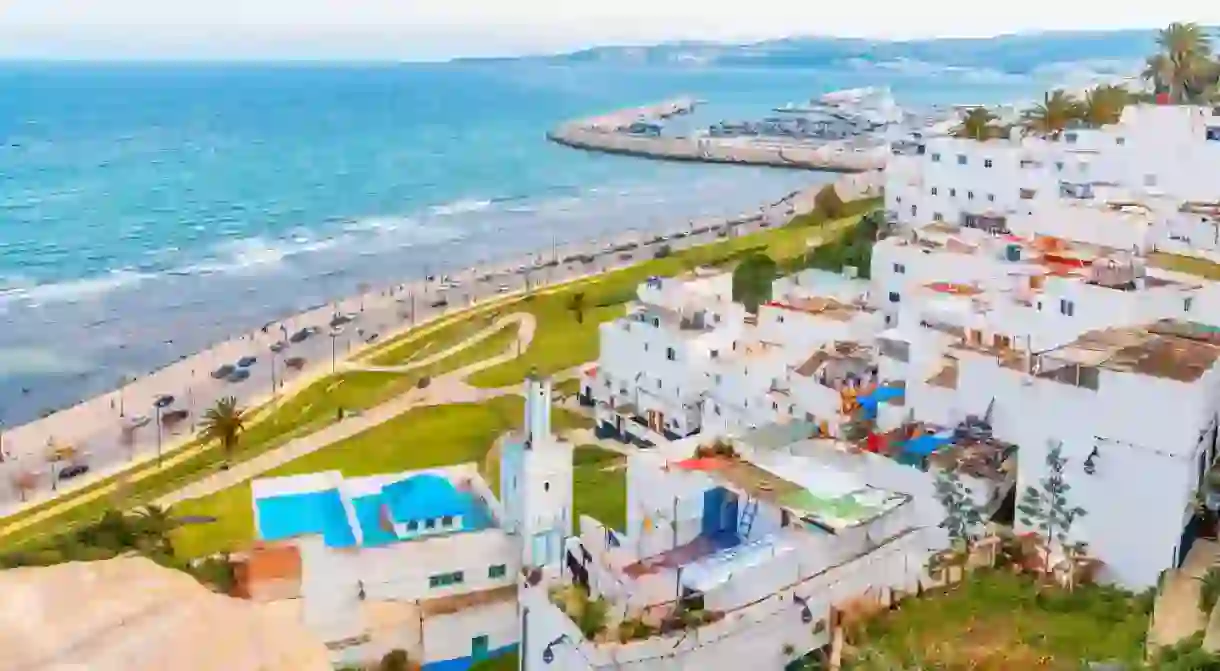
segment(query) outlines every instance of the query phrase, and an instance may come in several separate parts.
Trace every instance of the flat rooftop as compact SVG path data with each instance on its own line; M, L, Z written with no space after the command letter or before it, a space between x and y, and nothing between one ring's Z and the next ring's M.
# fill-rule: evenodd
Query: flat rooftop
M783 476L748 461L729 457L691 458L675 464L678 469L703 473L719 484L746 497L755 498L787 511L800 519L832 533L865 524L893 510L909 501L909 496L864 485L856 485L853 478L826 465L803 459L792 463L799 466L800 473L794 472Z
M472 488L470 480L477 475L458 469L452 472L424 471L346 479L336 471L281 478L260 479L251 483L257 536L259 541L277 541L306 536L321 536L327 546L335 548L375 547L457 533L479 531L495 527L496 522L485 500Z
M1054 380L1060 377L1056 364L1131 373L1182 382L1194 382L1214 366L1220 355L1220 329L1199 323L1175 320L1162 320L1143 327L1128 327L1097 330L1084 333L1074 341L1061 347L1038 355L1041 371L1038 376Z
M789 311L800 312L821 317L840 322L848 322L862 314L872 314L875 309L862 304L847 303L828 297L808 297L790 296L780 300L774 300L766 303L767 306Z

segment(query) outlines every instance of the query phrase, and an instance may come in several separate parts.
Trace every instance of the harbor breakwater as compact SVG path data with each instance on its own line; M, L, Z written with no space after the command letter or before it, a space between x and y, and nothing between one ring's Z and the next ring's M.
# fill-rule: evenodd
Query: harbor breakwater
M855 173L882 169L889 154L884 146L860 150L832 142L816 146L805 143L775 139L673 136L653 135L629 130L636 124L646 124L692 111L699 102L689 98L682 98L564 124L546 133L549 141L578 149L661 160L752 165L821 171Z

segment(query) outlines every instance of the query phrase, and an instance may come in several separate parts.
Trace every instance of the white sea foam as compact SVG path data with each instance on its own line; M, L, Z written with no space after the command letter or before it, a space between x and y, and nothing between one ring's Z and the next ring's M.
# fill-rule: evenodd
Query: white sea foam
M431 207L429 211L433 216L447 216L484 211L492 207L493 203L491 200L464 199Z
M133 287L151 276L147 274L121 268L102 275L60 282L39 284L24 283L15 285L7 283L0 286L0 302L21 301L33 307L58 303L77 303L94 299L119 289Z

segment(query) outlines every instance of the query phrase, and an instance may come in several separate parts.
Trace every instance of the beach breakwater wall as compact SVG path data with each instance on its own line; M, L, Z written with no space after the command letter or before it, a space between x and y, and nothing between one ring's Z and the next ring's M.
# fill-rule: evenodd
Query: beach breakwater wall
M547 133L548 140L571 148L661 160L768 166L819 171L856 173L883 169L889 153L884 147L858 151L831 144L815 147L794 142L762 141L747 138L669 137L630 133L625 130L633 123L661 119L694 109L695 101L680 99L565 124Z

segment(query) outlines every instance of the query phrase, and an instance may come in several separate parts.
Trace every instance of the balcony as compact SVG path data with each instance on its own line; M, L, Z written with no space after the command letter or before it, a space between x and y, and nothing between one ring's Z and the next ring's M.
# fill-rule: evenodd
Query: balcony
M1096 196L1092 184L1088 183L1077 183L1061 182L1059 188L1060 197L1064 198L1080 200L1091 200Z
M960 225L965 228L971 228L980 230L997 235L1011 233L1007 226L1007 217L991 214L975 214L963 213L961 216Z

